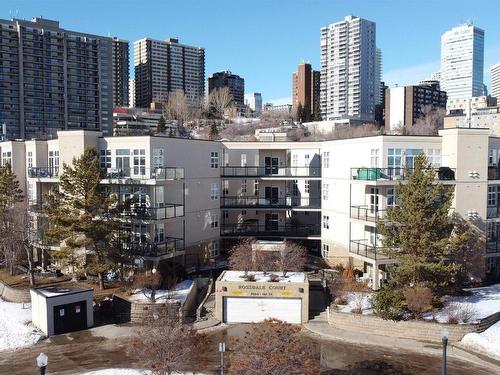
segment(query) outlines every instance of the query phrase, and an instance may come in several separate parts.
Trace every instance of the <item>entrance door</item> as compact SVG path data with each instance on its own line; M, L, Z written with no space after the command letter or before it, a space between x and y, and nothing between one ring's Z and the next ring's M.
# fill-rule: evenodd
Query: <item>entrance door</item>
M277 205L279 201L279 188L277 187L271 187L267 186L266 188L265 186L265 199L266 203L273 205Z
M86 301L81 301L63 305L53 306L54 327L54 334L56 335L85 329L87 328L87 312Z
M265 174L268 175L274 175L278 174L279 161L279 157L265 157Z
M278 231L279 227L279 217L278 213L266 213L265 220L265 231Z

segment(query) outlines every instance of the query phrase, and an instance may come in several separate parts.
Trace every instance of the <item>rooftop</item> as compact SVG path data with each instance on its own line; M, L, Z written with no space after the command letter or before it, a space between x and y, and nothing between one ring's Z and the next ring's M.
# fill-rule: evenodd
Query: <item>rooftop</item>
M247 273L255 276L255 282L269 282L269 275L272 274L279 275L278 283L304 283L306 280L306 274L302 272L290 272L286 273L286 277L282 277L282 272L277 271L264 273L259 271L250 271ZM244 280L245 271L240 271L230 270L224 272L220 277L220 281L239 282L248 282Z

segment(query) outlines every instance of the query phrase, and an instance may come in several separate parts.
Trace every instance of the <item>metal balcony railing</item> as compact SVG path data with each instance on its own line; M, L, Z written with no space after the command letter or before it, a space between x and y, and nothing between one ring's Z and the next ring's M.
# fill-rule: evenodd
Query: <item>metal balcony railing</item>
M357 254L364 257L375 260L389 260L392 259L383 253L383 248L375 246L367 242L369 240L350 240L349 252L352 253Z
M362 167L360 168L351 168L351 179L355 180L372 181L397 180L405 180L410 177L415 169L413 168L398 167L382 168L370 168ZM433 168L436 173L436 179L443 181L451 181L455 180L455 169L447 167Z
M351 206L351 218L353 218L366 221L375 222L385 217L386 210L375 209L368 206L359 205Z
M128 250L129 250L132 255L142 257L159 257L167 255L172 255L183 250L184 250L184 240L180 238L168 237L163 240L159 241L147 241L133 240L130 242L124 242L123 247Z
M221 207L228 208L264 208L268 207L277 208L291 208L295 207L310 208L321 208L321 198L288 196L277 198L268 198L253 196L244 197L238 196L223 196L220 200Z
M59 167L30 167L32 168L28 168L28 177L31 178L57 178L59 175L60 171Z
M303 167L273 166L224 166L220 168L222 177L321 177L321 167L309 167L307 166Z
M126 179L137 180L147 180L151 179L158 180L180 180L184 179L184 168L173 167L153 168L147 168L139 166L125 169L113 168L109 168L103 171L103 178L110 180L122 180Z
M494 237L496 238L488 238L486 249L486 253L489 254L500 253L500 238Z
M321 232L321 229L319 225L309 225L277 224L262 225L249 223L250 224L243 223L241 224L223 224L221 227L221 235L232 236L257 236L280 237L284 236L293 237L298 237L319 236Z
M122 215L136 219L143 220L159 220L175 218L184 216L184 205L176 204L168 204L162 207L152 207L134 206L129 209L124 211Z

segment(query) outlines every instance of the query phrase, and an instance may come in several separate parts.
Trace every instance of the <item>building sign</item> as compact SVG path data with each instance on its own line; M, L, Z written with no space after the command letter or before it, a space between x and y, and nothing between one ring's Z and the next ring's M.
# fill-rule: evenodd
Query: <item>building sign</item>
M229 285L222 288L218 288L217 292L221 293L225 293L227 295L237 296L276 297L289 297L298 296L303 290L303 288L298 288L296 285L292 287L278 284L274 285L264 284L249 284Z

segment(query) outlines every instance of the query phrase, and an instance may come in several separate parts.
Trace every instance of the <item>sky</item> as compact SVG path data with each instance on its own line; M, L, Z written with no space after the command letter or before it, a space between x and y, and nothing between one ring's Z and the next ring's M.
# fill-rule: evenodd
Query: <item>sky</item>
M300 62L309 62L319 71L321 27L341 20L347 15L354 15L376 22L377 46L383 50L383 80L390 86L416 83L439 69L440 49L440 37L442 33L463 22L471 21L477 26L485 30L485 83L490 86L489 67L500 60L500 30L496 0L482 4L469 0L210 0L1 0L0 18L9 19L13 17L28 19L37 16L60 21L60 26L66 29L102 35L110 35L131 41L131 52L133 41L146 37L162 40L171 37L179 38L180 42L205 48L206 60L206 77L214 72L227 69L245 78L245 92L262 92L263 100L281 104L291 102L291 76ZM133 61L131 57L131 77L133 74Z

